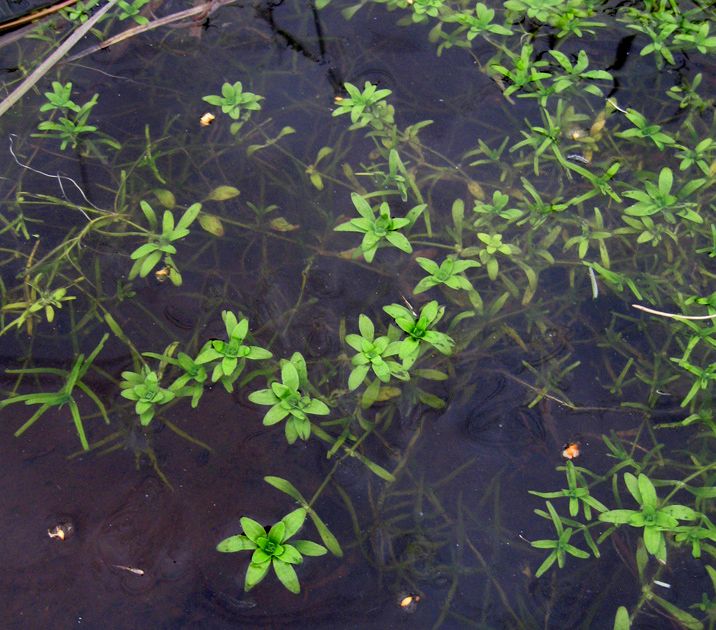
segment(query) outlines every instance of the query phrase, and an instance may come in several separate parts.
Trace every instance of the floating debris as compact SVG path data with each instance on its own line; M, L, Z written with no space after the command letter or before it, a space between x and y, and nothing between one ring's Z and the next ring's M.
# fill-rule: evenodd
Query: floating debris
M142 576L145 574L145 571L141 569L122 565L118 565L114 564L112 566L118 569L126 571L131 573L135 575Z
M567 459L571 460L576 458L580 456L580 446L581 446L579 442L570 442L563 446L562 456Z
M164 266L164 267L154 272L155 277L158 282L163 283L170 277L172 269L168 266Z
M56 539L64 541L70 538L75 532L75 528L74 523L70 520L64 520L47 530L49 538Z
M406 613L413 613L417 608L417 606L421 599L420 595L414 594L408 594L404 595L400 598L399 605Z

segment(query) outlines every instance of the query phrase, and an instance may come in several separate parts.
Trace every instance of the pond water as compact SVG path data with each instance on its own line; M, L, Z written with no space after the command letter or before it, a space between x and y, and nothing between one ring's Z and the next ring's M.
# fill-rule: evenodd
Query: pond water
M367 3L350 16L352 4L335 0L323 8L301 1L207 4L207 11L92 51L96 36L86 36L0 122L0 259L2 278L0 452L0 601L4 628L66 627L161 628L305 627L318 628L612 628L618 606L627 607L637 628L714 627L712 582L704 565L716 565L716 537L713 533L714 423L710 421L713 375L686 403L695 373L675 366L695 334L688 365L713 366L716 343L708 320L673 320L634 311L632 303L703 316L715 309L711 146L704 149L705 170L685 166L646 133L631 144L625 112L632 107L690 148L713 133L714 61L710 51L677 52L673 64L640 53L651 40L621 19L632 3L592 3L596 35L558 37L559 27L513 16L516 38L493 34L447 47L455 22L420 16L411 2ZM569 512L566 497L550 498L586 559L567 555L565 566L535 575L550 550L530 543L556 537L542 493L566 488L564 451L578 444L578 482L609 509L638 507L625 488L623 472L649 475L662 498L694 508L704 533L701 559L667 527L668 564L646 557L639 527L618 526ZM156 355L198 354L209 340L227 339L222 310L249 319L247 344L267 348L274 359L249 361L229 391L208 374L198 406L178 395L142 425L119 383L144 362L169 385L182 371ZM267 528L300 505L263 478L287 479L309 502L312 511L298 538L322 541L312 517L317 514L337 539L342 553L307 558L296 568L302 591L292 595L272 573L247 593L243 589L250 553L217 553L217 543L242 531L247 515ZM392 303L419 314L432 299L447 307L433 329L451 335L456 346L444 354L424 340L409 381L394 378L381 388L372 372L352 393L347 386L355 350L344 341L365 313L381 336L393 320L382 308ZM506 88L517 81L488 68L511 63L500 37L514 50L530 41L533 62L557 63L548 50L559 50L574 62L580 49L612 80L595 80L603 94L560 90L526 99ZM301 384L301 393L328 404L330 415L310 415L314 434L288 445L281 423L261 424L268 407L248 397L282 375L278 361L302 353L311 385ZM425 211L408 227L412 251L380 246L371 263L358 247L364 235L333 230L356 215L355 193L374 204L388 200L394 219L425 203ZM667 166L675 175L673 212L693 207L703 220L665 219L651 243L620 216L630 191L658 178L663 202ZM141 200L178 218L196 201L203 210L171 257L132 275L132 252L149 240ZM0 69L8 93L71 27L58 17L16 37L0 36ZM72 100L80 106L99 94L88 123L98 128L72 147L37 131L53 113L39 110L53 81L72 82ZM346 82L363 89L366 81L389 91L398 133L390 139L391 122L350 129L349 115L332 115L349 97ZM15 436L38 407L10 402L15 395L59 391L81 352L87 358L106 333L108 337L72 395ZM450 253L482 263L465 271L471 291L438 284L425 293L414 290L425 274L417 258L441 261ZM241 124L202 98L236 82L262 98ZM670 87L691 85L700 72L702 109L665 96ZM68 291L48 323L44 308L26 312L31 302L62 286ZM148 4L141 12L151 20L189 8L171 0ZM620 163L599 189L566 162L596 175ZM561 153L550 145L543 111L555 116ZM129 20L99 23L105 37L139 25ZM516 248L481 254L496 234ZM90 447L83 450L71 411L75 403ZM491 206L495 189L511 196L503 214ZM713 10L682 2L703 12L691 19L712 20ZM588 542L606 532L596 559ZM502 153L492 159L478 152L481 143ZM69 533L63 540L47 535L59 524ZM691 413L706 420L674 429ZM587 254L570 238L589 235ZM699 179L704 184L684 193L685 181ZM181 271L179 287L164 277ZM396 146L402 163L388 164Z

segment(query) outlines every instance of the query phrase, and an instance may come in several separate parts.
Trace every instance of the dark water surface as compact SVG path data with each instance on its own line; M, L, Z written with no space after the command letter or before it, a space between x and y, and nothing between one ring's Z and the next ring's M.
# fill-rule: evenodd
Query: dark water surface
M429 628L438 623L447 628L611 628L616 607L639 599L639 587L628 561L635 536L619 532L601 547L602 559L576 560L536 581L533 574L545 555L527 542L550 535L552 526L532 513L544 503L526 491L563 488L561 451L566 441L582 442L582 465L601 473L613 465L599 436L614 431L626 436L642 423L642 414L621 410L595 338L624 306L605 297L594 301L570 286L567 276L558 271L541 278L541 296L557 295L542 331L526 318L510 321L527 349L500 341L488 353L470 352L456 358L451 379L430 386L448 405L434 411L406 396L388 429L365 443L365 455L399 476L388 485L355 459L344 460L315 506L343 546L345 557L308 558L299 569L302 594L290 595L272 575L248 594L242 591L247 554L218 554L215 545L240 530L244 514L269 525L293 508L289 499L263 482L264 475L283 476L310 497L334 465L319 439L287 446L281 427L263 427L262 413L241 388L230 396L218 385L206 392L196 411L184 399L164 413L169 421L213 449L209 452L155 421L147 435L133 429L132 409L107 382L133 365L127 347L112 337L87 377L110 411L111 428L95 416L86 422L91 444L116 431L113 451L72 455L79 448L67 409L48 413L18 440L12 435L29 416L27 407L14 405L0 411L0 626L7 628ZM338 256L354 242L331 231L337 217L352 215L349 190L330 181L317 192L291 155L310 165L321 146L330 146L357 171L372 147L331 112L345 80L361 86L366 79L390 90L401 126L429 118L435 122L420 135L425 145L456 162L481 139L493 146L519 136L517 127L530 110L520 103L510 108L497 84L478 71L470 54L454 48L437 57L426 26L397 27L396 14L368 6L348 22L333 5L317 14L301 1L223 6L204 25L160 28L61 67L62 81L72 81L78 103L100 93L92 121L125 146L119 157L100 160L60 154L55 143L31 138L41 95L32 93L3 120L0 148L14 132L18 154L38 169L75 178L95 205L111 208L121 169L132 169L136 197L151 199L151 188L170 188L185 207L221 184L236 186L242 195L222 204L206 201L204 209L226 218L227 238L214 239L197 229L180 245L184 285L136 279L133 298L107 305L139 351L160 352L173 341L190 344L222 336L221 309L244 312L257 339L278 358L302 351L315 378L321 365L336 365L332 375L348 378L338 333L342 319L351 333L361 312L379 321L382 305L401 301L421 276L408 257L383 249L374 268ZM67 306L53 325L39 324L31 341L23 330L0 338L0 368L43 366L69 368L77 352L90 352L105 330L96 318L86 321L74 347ZM297 132L248 158L246 146L267 141L259 131L241 144L232 141L226 117L205 128L199 125L204 95L218 93L223 81L238 82L265 99L254 122L272 138L287 124ZM617 66L618 92L637 100L649 84L669 81L644 60L625 54L627 32L615 27L613 40L587 43L594 67ZM128 272L136 240L92 237L84 244L101 267L101 286L110 297ZM581 364L560 387L582 411L574 411L550 398L528 407L535 394L523 361L536 368L555 360ZM687 607L708 590L700 564L685 552L669 558L670 601ZM6 209L21 176L23 190L60 196L55 180L21 170L3 148L1 191ZM84 223L80 214L48 205L31 229L48 249ZM276 213L301 230L284 233L245 229L255 218L248 204L278 206ZM448 220L451 202L464 188L447 184L432 191L433 221ZM148 125L164 185L135 162L144 150ZM17 55L33 55L33 42L0 49L0 67L17 66ZM637 324L624 319L618 333L638 348L642 342ZM46 535L57 522L72 522L73 534L63 543ZM8 286L22 269L22 261L7 260L1 275ZM674 628L666 618L653 615L641 628ZM672 420L680 397L665 401L662 420ZM172 489L160 479L145 454L151 449ZM421 595L412 612L398 605L406 595ZM171 2L156 8L162 15L187 7ZM14 387L15 375L0 375L5 392ZM40 377L35 385L54 390L53 378ZM87 398L79 397L81 409L95 412ZM312 526L304 537L318 540Z

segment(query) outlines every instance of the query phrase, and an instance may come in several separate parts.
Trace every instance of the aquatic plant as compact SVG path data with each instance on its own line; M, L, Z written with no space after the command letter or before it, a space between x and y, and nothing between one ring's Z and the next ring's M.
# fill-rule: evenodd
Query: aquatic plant
M135 402L135 411L140 420L141 426L147 426L152 420L156 412L158 405L163 405L172 401L176 394L161 385L160 376L156 371L151 370L147 367L143 367L140 372L125 371L121 373L124 380L120 383L121 395L128 400Z
M242 518L243 533L220 542L219 551L253 551L244 586L252 589L272 570L293 593L300 588L294 567L313 552L342 554L341 545L314 508L328 497L345 512L325 514L355 558L363 558L386 590L430 591L430 624L540 627L559 617L565 626L588 622L624 629L655 613L690 629L712 624L712 593L665 594L665 572L682 577L680 554L700 559L704 580L714 581L713 466L716 295L712 286L716 245L711 67L713 8L701 2L648 1L608 7L596 0L511 0L498 4L440 0L363 1L338 7L348 19L361 11L405 29L424 24L445 80L465 72L459 87L420 88L403 70L364 82L359 57L342 59L312 8L315 43L274 22L270 7L259 10L277 40L326 73L325 99L297 99L302 89L276 60L239 55L221 28L205 79L222 84L217 68L240 68L242 81L223 83L219 94L183 93L161 75L134 76L143 96L141 132L125 124L126 111L104 111L108 124L123 131L122 144L99 133L99 95L79 103L77 63L56 67L36 94L14 105L22 111L2 180L8 188L0 213L2 263L0 333L20 359L0 409L19 403L39 406L18 435L45 413L68 405L85 454L129 451L169 484L158 463L172 455L161 426L206 451L212 447L186 432L183 425L203 416L223 389L263 407L263 425L283 425L288 443L314 438L290 456L309 452L328 467L297 473L296 485L313 489L309 500L282 476L264 479L300 507L267 531L258 522ZM593 465L559 464L552 490L530 492L547 503L526 514L519 494L549 478L560 440L576 424L588 433ZM619 599L574 597L583 573L591 576L604 542L612 542L620 557L605 569L623 589ZM133 364L91 366L101 387L86 383L97 328ZM122 19L151 27L143 2L121 2L93 35L103 40ZM58 346L73 357L66 369L33 367L39 348ZM228 116L232 138L198 117L202 100ZM290 542L308 516L325 546ZM57 33L38 24L33 41L50 54ZM112 421L108 435L83 433L92 416ZM94 2L64 10L70 19L88 23ZM528 592L494 568L518 565ZM597 437L591 419L618 424L620 433ZM221 426L216 435L252 425L251 413ZM47 137L75 150L73 157L51 154ZM207 27L219 3L193 9ZM254 463L281 471L286 462L274 457ZM202 199L179 215L176 198ZM60 390L45 392L44 377L62 379ZM271 94L271 102L243 89L246 84ZM335 231L360 233L361 244L351 243ZM211 327L220 315L226 335L219 339ZM450 451L444 471L438 457L444 441ZM342 215L349 194L358 218ZM52 174L75 166L81 178ZM35 62L20 58L18 76ZM86 396L99 411L85 415ZM571 573L549 572L570 562ZM615 60L603 55L613 43Z
M560 568L564 568L567 555L582 559L588 558L590 554L580 549L569 543L574 531L572 528L564 528L560 519L551 503L547 500L546 505L557 535L557 539L548 539L531 541L531 545L536 548L543 549L551 549L550 553L536 571L535 576L540 578L556 561Z
M110 423L106 409L100 398L92 390L89 386L82 381L97 356L101 351L110 335L105 333L95 348L86 358L84 354L78 355L69 371L55 368L31 368L8 370L8 374L29 375L38 375L47 374L55 376L66 377L63 386L55 392L37 392L13 395L0 401L0 410L12 404L24 403L26 405L39 405L39 407L25 423L14 433L15 437L19 437L39 420L42 415L53 407L61 408L67 404L76 429L77 434L83 449L88 451L89 445L79 407L74 397L76 388L82 392L95 404L106 424Z
M298 508L284 517L270 528L268 532L256 521L248 517L242 517L240 520L244 533L226 538L217 545L217 550L224 553L232 553L240 551L253 551L250 563L245 576L245 590L248 591L253 588L265 578L271 568L285 588L295 594L300 593L300 585L294 566L303 563L303 556L319 556L327 554L327 549L318 543L306 540L295 540L288 542L303 526L307 514L305 508Z
M149 203L143 200L139 204L149 226L147 233L148 242L138 247L131 253L130 258L135 261L129 273L130 280L138 276L144 278L163 260L165 266L168 270L168 276L173 285L179 286L182 282L182 278L173 257L177 251L173 243L186 237L190 233L189 228L198 216L201 209L201 203L194 203L185 211L176 224L173 213L169 210L164 210L160 231L157 215Z
M342 85L348 93L348 97L340 97L336 99L338 106L333 112L333 116L338 116L349 114L353 129L363 128L370 124L381 127L383 116L380 111L381 104L392 92L388 89L378 89L376 85L366 81L362 92L353 84L346 82Z
M221 381L227 391L231 392L234 383L244 369L246 360L258 360L272 358L272 352L258 346L245 345L244 342L248 334L249 324L248 319L244 318L239 319L232 311L222 311L222 318L226 330L227 340L213 340L206 343L196 358L196 364L201 365L215 362L211 377L213 382Z
M353 367L348 378L348 386L351 391L357 389L366 379L371 370L382 383L388 383L392 376L401 380L405 380L409 377L407 373L399 363L388 358L399 353L400 342L393 341L386 335L375 338L375 328L373 323L366 315L362 314L359 317L359 328L360 334L347 334L344 341L358 352L350 359Z
M224 114L228 114L232 120L237 121L231 124L230 129L232 135L236 135L243 125L250 117L252 112L261 110L261 106L260 101L265 97L243 90L242 81L238 81L232 84L225 81L221 88L221 95L210 95L204 96L202 100L212 105L219 106Z
M362 196L352 192L351 199L360 217L338 225L334 230L356 232L364 234L359 248L368 263L372 262L378 248L384 240L403 252L412 253L412 247L408 239L400 230L411 226L424 210L425 205L415 206L405 218L392 218L388 202L382 202L379 207L377 215L369 203Z
M604 511L599 516L600 520L618 525L625 524L635 527L643 527L643 539L646 550L661 562L666 563L666 548L664 536L664 532L672 532L679 524L679 520L695 520L699 514L692 509L678 504L659 505L656 491L652 482L646 475L642 474L636 477L630 473L624 473L624 482L632 496L640 506L640 510L621 509Z
M411 310L398 304L384 305L383 310L394 319L396 324L406 335L400 342L397 348L399 358L403 361L404 369L410 369L417 359L425 343L433 347L443 354L448 355L452 353L454 341L449 335L433 330L434 326L441 320L445 312L445 307L440 305L434 300L425 305L418 314Z
M305 393L309 385L305 360L300 353L294 353L290 360L281 360L281 382L276 381L268 388L252 392L248 399L257 404L272 406L263 417L263 424L267 426L273 425L285 420L284 428L287 442L292 445L298 437L305 441L309 439L312 425L308 415L315 415L321 416L330 414L330 408L321 400L314 398Z
M57 118L52 117L39 123L37 129L45 133L33 134L34 137L45 138L43 137L60 139L60 147L63 151L69 146L74 149L85 138L86 134L95 134L94 142L107 145L116 150L121 147L115 140L104 134L98 133L98 127L88 124L88 119L98 101L99 94L94 94L91 99L81 105L76 104L71 98L73 86L71 81L63 84L58 81L52 81L52 90L44 93L46 102L38 108L40 112L49 112L53 115L58 114Z

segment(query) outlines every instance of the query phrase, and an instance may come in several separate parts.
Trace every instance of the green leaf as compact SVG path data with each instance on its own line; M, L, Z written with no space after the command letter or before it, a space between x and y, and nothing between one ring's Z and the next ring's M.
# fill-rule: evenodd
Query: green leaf
M282 478L274 476L266 476L263 480L275 488L291 497L298 502L305 505L307 501L295 487L291 482Z
M258 565L254 564L250 564L247 570L245 578L245 591L248 591L261 582L265 577L271 565L270 560Z
M144 257L157 250L157 245L154 243L147 243L142 245L136 249L130 254L130 258L134 260L138 260Z
M653 555L656 555L661 544L663 544L663 535L656 527L646 526L643 534L644 544L648 552Z
M391 473L381 466L359 453L355 451L354 456L358 459L372 472L379 477L386 481L391 482L395 481L395 477Z
M639 493L641 496L641 502L643 507L647 507L656 508L657 502L657 497L655 489L652 483L646 475L640 474L637 481L638 485Z
M645 574L645 570L648 564L649 560L648 553L647 553L642 540L639 540L637 544L637 548L635 556L636 558L636 562L639 579L643 582Z
M354 368L351 372L349 376L348 383L349 391L353 391L359 387L363 382L370 369L370 365L366 364L367 365L360 365Z
M422 257L417 257L416 262L426 271L430 274L434 275L438 273L440 269L439 265L434 261L430 259Z
M312 541L304 540L297 540L292 542L293 546L302 554L308 556L316 557L324 555L327 553L326 547Z
M256 549L257 545L244 535L235 535L222 540L217 546L217 551L225 553L230 553L247 550L252 550Z
M152 230L156 230L158 226L158 221L155 213L151 206L145 201L141 199L140 203L140 207L145 216L149 225Z
M350 333L344 336L345 342L357 352L361 353L363 348L363 337L356 334Z
M248 517L241 517L240 522L244 533L250 541L255 543L259 537L266 537L266 530L256 521Z
M217 237L223 237L225 233L222 221L218 216L204 212L199 215L199 223L203 230Z
M406 237L402 234L395 231L391 231L386 234L386 239L393 245L397 248L406 253L410 253L413 251L410 243Z
M176 200L174 195L171 191L164 189L155 189L151 192L153 192L159 202L165 209L172 210L176 204Z
M686 506L674 504L666 506L661 509L660 512L664 513L674 518L682 520L693 520L698 518L698 512Z
M343 553L340 544L334 535L323 521L314 510L310 510L308 514L318 532L321 539L330 552L337 557L342 557Z
M297 533L303 525L307 514L305 508L298 508L285 516L282 520L285 526L285 531L283 540L287 540Z
M297 594L300 592L300 585L295 571L293 566L274 557L273 562L273 567L277 576L283 585L292 593Z
M671 190L673 183L673 175L672 171L667 166L661 169L658 180L658 189L663 195L667 195Z
M539 567L535 573L535 577L538 578L542 576L552 565L557 560L557 556L555 552L551 552Z
M84 428L79 411L79 409L74 399L70 397L68 401L68 405L75 425L76 431L80 440L83 450L88 451L89 447Z
M446 405L445 401L433 394L420 390L418 392L418 399L423 403L434 409L443 409Z
M375 217L374 213L369 203L359 194L355 192L351 194L351 199L356 209L361 216L372 221Z
M199 214L202 207L200 203L194 203L186 210L180 219L176 227L176 231L186 230L192 224Z
M162 256L162 252L156 251L151 253L143 260L139 269L139 274L142 278L146 277L149 273L156 265L160 260Z
M440 352L445 355L449 355L453 352L454 340L446 334L435 331L427 331L424 336L424 340L432 345Z
M232 186L226 185L221 185L211 190L207 197L208 200L219 201L225 201L236 197L240 195L240 191L236 188Z
M453 203L451 208L451 212L454 226L455 226L457 233L461 233L464 219L465 208L464 207L464 201L461 199L456 199Z
M380 392L380 381L377 379L373 379L363 393L361 397L361 407L366 408L370 407L377 399Z
M628 524L634 515L639 513L635 511L626 509L618 509L616 510L609 510L600 514L599 519L600 521L609 522L616 524Z
M667 600L664 599L653 593L652 593L649 598L651 602L656 603L666 611L688 630L702 630L704 626L700 621L685 611L679 608Z
M417 369L413 372L416 377L424 378L428 380L439 381L444 381L448 379L448 375L444 373L437 370L431 369Z
M303 411L308 414L319 415L328 415L330 411L329 407L324 403L317 399L312 399L308 405L304 407Z
M299 378L298 373L294 365L289 362L283 364L281 371L281 377L284 385L292 390L297 391L299 387Z
M268 533L268 539L275 543L282 543L286 538L285 534L286 526L283 521L279 521L272 526Z
M637 478L632 474L628 472L624 474L624 480L627 488L637 502L641 505L642 503L642 499Z
M173 232L175 227L173 214L169 211L165 210L163 214L162 225L162 235L169 235Z
M373 340L374 336L374 326L372 322L368 317L363 314L359 314L359 329L362 336L367 339Z
M245 357L252 360L262 360L270 358L273 356L271 352L263 348L256 346L249 346L249 352Z
M292 564L299 564L303 562L303 559L300 552L296 549L294 545L287 543L283 545L283 553L280 554L280 560L287 563Z
M263 424L266 426L271 426L277 423L286 418L290 414L289 410L284 408L281 405L277 404L270 408L263 418Z
M710 565L706 565L706 569L711 581L712 590L716 593L716 569Z
M613 630L630 630L630 623L629 614L627 608L623 606L620 606L617 611L614 622Z

